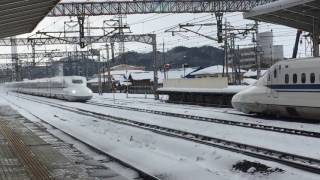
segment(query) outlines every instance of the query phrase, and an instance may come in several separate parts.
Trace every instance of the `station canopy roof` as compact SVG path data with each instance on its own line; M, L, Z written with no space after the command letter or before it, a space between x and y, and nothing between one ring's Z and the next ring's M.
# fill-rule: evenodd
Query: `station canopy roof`
M320 26L320 0L279 0L274 2L256 7L248 12L244 13L244 18L248 19L266 22L270 23L283 25L294 28L310 32L318 31L316 32L319 33Z
M60 0L0 0L0 38L8 37L17 35L31 32L37 25L51 10Z

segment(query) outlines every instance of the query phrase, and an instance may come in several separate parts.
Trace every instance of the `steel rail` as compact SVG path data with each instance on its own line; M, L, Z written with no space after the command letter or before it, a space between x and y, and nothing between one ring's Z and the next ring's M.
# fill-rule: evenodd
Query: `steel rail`
M113 116L77 108L46 101L32 98L28 97L24 97L20 96L20 98L57 108L65 110L79 114L99 119L142 129L167 136L172 137L178 138L210 146L215 147L233 152L239 153L253 157L276 162L299 169L318 174L320 174L320 160L312 158L294 154L271 149L246 144L208 136L190 132L160 126L136 121L124 118L121 118Z

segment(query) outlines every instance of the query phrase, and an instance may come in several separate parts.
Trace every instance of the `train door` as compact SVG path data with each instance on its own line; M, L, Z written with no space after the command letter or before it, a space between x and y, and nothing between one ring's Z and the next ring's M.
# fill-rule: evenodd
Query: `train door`
M267 86L269 87L267 91L268 91L267 94L268 98L272 98L269 100L273 101L273 99L277 99L278 97L278 92L275 88L279 81L278 82L279 76L280 76L278 71L276 66L275 68L274 66L274 68L269 70L268 75L267 82Z
M48 83L48 91L46 92L50 93L48 95L50 98L52 94L52 85L51 78L49 78Z
M280 79L281 75L281 65L278 66L275 66L273 70L273 76L271 77L272 81L272 83L274 86L272 87L278 87L274 85L278 85L281 84L281 80L280 82L281 78ZM278 94L278 90L277 92L276 88L272 88L271 90L271 94L272 98L277 99L279 95Z
M267 76L268 76L267 79L267 87L268 87L266 91L268 91L266 93L268 98L270 98L272 93L271 91L272 91L271 87L272 88L271 84L272 85L271 77L272 73L273 72L269 69L267 73L268 73Z

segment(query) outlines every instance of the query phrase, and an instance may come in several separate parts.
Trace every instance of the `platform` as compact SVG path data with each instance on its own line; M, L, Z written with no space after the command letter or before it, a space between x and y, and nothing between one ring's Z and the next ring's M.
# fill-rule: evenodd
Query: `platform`
M244 13L244 18L254 20L283 25L294 28L303 30L309 32L314 32L316 29L318 32L320 21L319 16L320 2L317 0L279 0L274 2L256 7L248 12Z
M232 98L235 94L248 87L249 86L229 86L225 88L169 88L163 87L165 88L159 88L158 91L159 94L167 95L170 97L169 98L167 102L172 103L183 104L200 105L205 106L232 107L231 102Z
M0 13L0 27L1 31L0 34L0 38L8 37L22 34L27 33L31 33L38 24L60 0L1 0L0 3L1 10Z
M124 180L127 179L112 170L104 166L99 162L94 160L76 149L70 144L64 142L48 132L44 127L28 120L12 109L11 107L2 105L4 106L0 106L0 179L72 179L95 179L118 180Z

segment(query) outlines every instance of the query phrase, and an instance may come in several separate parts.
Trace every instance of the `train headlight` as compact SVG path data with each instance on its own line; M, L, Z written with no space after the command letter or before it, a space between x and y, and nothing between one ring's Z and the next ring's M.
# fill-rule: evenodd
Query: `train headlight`
M93 93L91 89L88 90L88 91L90 94Z
M76 94L76 90L72 90L72 92L71 90L72 94Z

